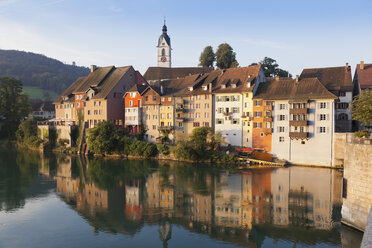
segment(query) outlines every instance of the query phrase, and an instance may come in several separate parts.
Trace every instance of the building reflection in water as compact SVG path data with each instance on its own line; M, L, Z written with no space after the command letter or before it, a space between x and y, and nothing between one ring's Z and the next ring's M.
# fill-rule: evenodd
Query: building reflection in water
M143 173L114 173L110 184L102 187L103 178L94 180L89 176L95 174L89 162L85 163L69 157L58 160L58 168L54 177L57 184L57 192L65 201L71 205L92 225L94 230L133 235L145 225L157 225L160 239L165 248L172 237L172 224L182 225L185 229L238 245L244 245L252 247L260 247L267 236L275 240L284 240L297 243L315 244L319 242L334 244L340 244L340 234L337 230L340 222L339 212L342 202L340 187L342 174L334 170L314 168L292 167L280 169L255 170L238 173L233 173L202 169L192 165L161 165L157 168ZM136 161L134 166L141 168L143 162ZM43 167L42 174L49 175Z

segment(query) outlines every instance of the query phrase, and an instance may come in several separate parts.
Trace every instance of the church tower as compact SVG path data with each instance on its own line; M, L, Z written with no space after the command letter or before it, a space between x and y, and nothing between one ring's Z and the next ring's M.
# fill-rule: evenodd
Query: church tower
M157 45L158 51L157 59L158 63L158 67L166 67L170 68L171 66L171 47L170 38L167 33L167 27L165 24L165 20L164 23L162 30L162 35L160 35L158 42L158 47Z

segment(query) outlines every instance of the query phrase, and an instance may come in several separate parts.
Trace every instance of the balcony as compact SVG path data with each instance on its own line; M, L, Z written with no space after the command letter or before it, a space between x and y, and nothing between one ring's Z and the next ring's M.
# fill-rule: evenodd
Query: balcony
M222 113L226 116L230 116L231 114L231 112L224 112Z
M308 108L291 108L290 110L290 114L307 114L308 112Z
M271 134L272 132L272 128L264 128L263 131L265 134Z
M180 108L176 108L176 112L180 113L178 112L180 112L184 113L185 111L186 110L182 107L178 107Z
M308 125L308 121L306 120L291 120L290 122L290 126L306 126Z
M181 122L185 121L185 118L183 117L175 117L175 119L177 122Z
M271 116L267 116L265 117L264 117L263 121L266 122L272 122L272 117Z
M265 105L264 107L264 111L272 111L273 108L272 105Z
M161 130L173 130L173 126L159 126L158 128L159 132Z
M289 135L291 139L307 139L308 137L308 133L306 132L290 132Z

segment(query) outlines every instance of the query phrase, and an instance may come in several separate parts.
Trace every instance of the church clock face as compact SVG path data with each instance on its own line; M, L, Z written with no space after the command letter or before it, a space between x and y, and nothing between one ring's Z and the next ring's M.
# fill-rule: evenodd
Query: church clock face
M167 60L166 57L162 56L164 57L161 57L161 61L164 62L168 61Z

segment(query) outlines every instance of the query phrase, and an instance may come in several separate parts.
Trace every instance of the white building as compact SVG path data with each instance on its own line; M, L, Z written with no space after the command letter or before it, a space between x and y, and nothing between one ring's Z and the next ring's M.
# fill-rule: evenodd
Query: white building
M351 69L347 62L345 66L338 67L320 68L304 69L301 74L300 79L305 78L318 78L321 83L332 93L338 97L334 107L335 107L335 132L348 132L352 131L352 117L350 112L349 107L353 99L353 85L352 80Z
M250 128L252 119L246 118L247 110L251 109L252 103L252 97L255 93L260 83L264 82L266 80L260 65L238 68L231 68L223 71L223 72L218 79L213 90L214 99L215 127L215 132L221 132L227 143L234 146L241 146L251 144L251 137ZM243 123L245 133L247 134L243 135Z
M262 99L274 101L273 116L273 120L274 126L272 136L272 154L280 159L284 159L290 162L300 164L323 165L332 165L332 153L334 128L335 124L334 113L334 107L336 96L327 90L320 82L317 78L306 78L298 81L298 79L284 80L274 80L264 89L259 89L258 94Z

